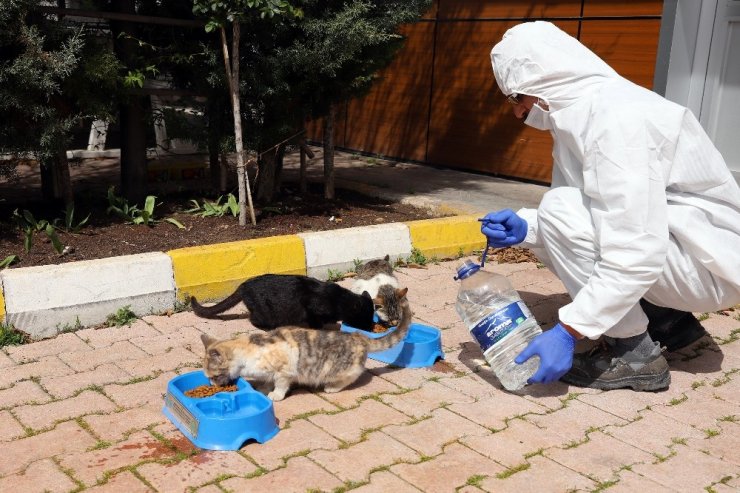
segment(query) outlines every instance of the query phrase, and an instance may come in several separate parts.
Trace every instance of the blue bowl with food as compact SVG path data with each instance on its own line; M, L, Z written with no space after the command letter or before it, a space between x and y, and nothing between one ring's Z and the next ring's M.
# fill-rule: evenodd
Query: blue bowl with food
M174 377L168 384L163 410L164 415L194 444L200 448L212 450L239 450L248 439L263 443L275 436L280 431L275 417L272 400L256 390L245 380L240 377L232 387L214 387L202 371L198 370Z
M428 367L433 365L437 359L444 359L444 354L441 347L441 331L434 327L418 323L412 323L406 336L402 341L387 350L369 353L369 358L395 366L411 368ZM342 324L340 329L344 332L359 332L368 337L375 339L387 335L388 331L395 330L395 326L388 328L386 332L370 332Z

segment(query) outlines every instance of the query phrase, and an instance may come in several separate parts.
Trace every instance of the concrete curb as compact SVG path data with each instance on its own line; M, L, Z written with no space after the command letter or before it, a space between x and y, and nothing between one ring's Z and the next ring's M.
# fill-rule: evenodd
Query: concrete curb
M7 269L0 272L0 316L2 320L27 333L35 339L53 336L71 326L92 325L104 322L109 315L126 306L139 316L171 310L191 294L204 301L218 300L232 293L244 279L265 273L305 274L322 279L329 278L329 270L345 272L354 268L355 261L364 261L389 255L394 259L405 259L416 249L428 259L470 254L485 247L485 242L475 215L468 215L399 223L394 223L225 243L158 252L48 266Z

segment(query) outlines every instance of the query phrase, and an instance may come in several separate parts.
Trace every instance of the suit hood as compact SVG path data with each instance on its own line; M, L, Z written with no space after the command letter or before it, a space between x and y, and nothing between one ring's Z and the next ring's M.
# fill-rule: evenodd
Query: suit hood
M611 79L621 78L611 67L577 40L549 22L537 21L520 24L506 31L501 41L494 46L491 52L491 58L494 76L499 87L505 95L516 94L530 95L545 100L553 112L570 105L584 95L596 89L605 82Z

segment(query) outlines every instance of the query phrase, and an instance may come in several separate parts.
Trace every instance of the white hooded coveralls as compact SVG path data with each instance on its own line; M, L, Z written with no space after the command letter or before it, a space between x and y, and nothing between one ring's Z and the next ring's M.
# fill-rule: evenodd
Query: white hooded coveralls
M623 78L584 45L549 22L523 23L508 30L490 54L497 84L505 95L520 94L538 97L550 106L546 121L554 140L552 186L537 209L522 209L517 213L528 222L528 234L522 246L528 247L560 277L574 301L560 308L559 319L592 340L603 334L615 337L627 337L643 333L648 321L638 302L642 297L656 305L694 312L716 311L740 303L740 190L719 152L689 110Z

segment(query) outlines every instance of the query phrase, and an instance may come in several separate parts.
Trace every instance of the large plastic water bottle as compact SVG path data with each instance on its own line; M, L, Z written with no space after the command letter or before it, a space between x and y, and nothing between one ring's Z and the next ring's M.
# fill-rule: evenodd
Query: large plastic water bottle
M514 359L524 349L531 339L542 332L536 320L508 279L501 275L482 270L479 265L470 260L466 260L458 267L456 279L461 281L456 304L456 311L482 349L484 357L506 390L513 391L523 387L539 366L539 356L534 356L521 365L515 364Z

